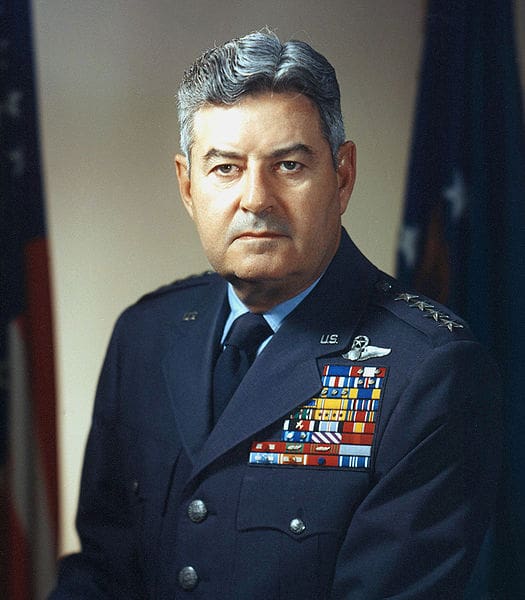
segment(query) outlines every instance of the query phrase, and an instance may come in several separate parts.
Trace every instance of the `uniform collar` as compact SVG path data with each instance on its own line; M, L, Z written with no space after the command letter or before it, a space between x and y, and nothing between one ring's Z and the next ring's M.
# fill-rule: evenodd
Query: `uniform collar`
M277 332L285 318L291 313L316 286L321 278L321 276L307 288L292 298L285 301L279 304L263 314L264 317L272 329L274 333ZM248 307L240 300L236 294L232 285L228 282L228 300L230 307L230 312L225 323L221 339L222 344L233 322L236 318L249 311Z

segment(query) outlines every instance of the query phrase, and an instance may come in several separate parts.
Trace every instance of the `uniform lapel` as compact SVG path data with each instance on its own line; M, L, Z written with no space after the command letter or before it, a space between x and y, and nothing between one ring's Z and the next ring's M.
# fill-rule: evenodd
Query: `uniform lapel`
M191 317L181 318L179 329L170 348L163 361L163 370L177 425L188 455L192 460L204 443L208 435L210 427L210 403L211 375L220 337L228 308L226 296L226 283L222 280L218 280L210 285L185 308L185 313Z
M345 233L340 249L323 277L312 293L291 313L249 370L203 447L192 473L194 477L211 462L238 444L292 412L294 408L308 400L321 389L321 381L317 362L320 357L341 355L350 345L361 316L366 309L373 284L377 279L377 271L360 253Z

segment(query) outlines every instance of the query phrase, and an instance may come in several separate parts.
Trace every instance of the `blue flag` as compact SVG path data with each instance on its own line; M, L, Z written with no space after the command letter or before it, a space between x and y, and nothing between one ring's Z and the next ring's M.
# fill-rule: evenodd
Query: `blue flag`
M525 370L521 364L525 334L525 141L520 84L515 56L512 5L509 0L468 0L457 2L429 0L426 27L426 37L408 179L405 209L398 250L398 277L405 285L446 303L468 321L480 341L485 344L500 367L504 385L505 445L504 480L490 552L472 585L469 598L525 599Z

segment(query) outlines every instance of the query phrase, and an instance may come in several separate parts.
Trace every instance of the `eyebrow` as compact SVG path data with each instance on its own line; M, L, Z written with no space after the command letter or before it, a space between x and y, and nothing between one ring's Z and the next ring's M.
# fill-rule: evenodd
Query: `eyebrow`
M278 159L290 154L297 153L302 153L311 156L313 156L315 153L312 147L302 143L297 143L287 147L281 148L274 151L270 154L270 158Z
M274 159L278 159L293 153L302 153L310 156L314 156L315 152L312 147L302 143L295 143L295 144L274 150L266 157ZM205 163L208 163L215 159L231 159L238 160L243 158L243 154L233 151L222 150L217 148L211 148L202 157Z
M239 153L231 151L221 150L216 148L212 148L206 152L203 156L204 162L208 163L212 160L216 158L227 159L239 159L243 156Z

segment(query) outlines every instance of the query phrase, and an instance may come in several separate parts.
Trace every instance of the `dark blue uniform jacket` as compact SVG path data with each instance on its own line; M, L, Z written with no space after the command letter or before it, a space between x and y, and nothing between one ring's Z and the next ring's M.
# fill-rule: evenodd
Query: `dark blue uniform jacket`
M116 324L100 379L83 471L77 523L83 551L63 560L54 599L187 599L291 600L460 599L490 518L498 484L500 431L497 370L461 320L429 300L406 293L365 259L344 232L340 249L314 291L291 313L252 366L216 425L210 433L210 378L227 312L226 283L216 273L181 281L153 293L125 311Z

